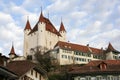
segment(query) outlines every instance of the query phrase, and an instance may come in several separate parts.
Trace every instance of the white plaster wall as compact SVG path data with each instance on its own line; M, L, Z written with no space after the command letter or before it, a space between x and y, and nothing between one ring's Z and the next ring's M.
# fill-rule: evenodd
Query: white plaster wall
M65 31L61 31L60 33L62 36L61 38L60 36L60 41L65 41L66 43L66 32Z
M62 33L62 35L64 35L63 39L62 37L50 32L51 31L46 31L46 27L45 29L46 25L43 21L41 24L41 21L38 25L38 31L35 32L29 35L26 35L30 32L25 31L28 33L25 33L24 40L24 56L26 57L28 55L32 55L30 53L30 49L33 48L38 47L36 46L41 46L46 48L49 49L53 49L55 45L58 41L65 41L66 40L65 36L66 38L66 33Z
M111 52L107 53L106 54L106 60L113 60L113 53Z
M78 55L74 55L74 51L71 51L71 53L65 53L62 51L64 50L59 48L59 53L58 54L59 56L58 60L60 63L60 65L73 64L87 64L88 63L88 59L91 60L99 60L101 59L97 59L93 58L93 54L91 54L91 57L84 56ZM78 59L78 61L74 59L75 57L79 58L83 58L87 60L85 61L79 61ZM67 58L62 58L62 55L67 55ZM69 55L70 57L70 59L68 59L68 57ZM73 58L72 60L71 58L72 56Z
M40 74L41 76L41 80L45 80L41 74L37 72L37 78L36 75L36 71L32 69L33 71L33 75L31 75L31 70L24 75L26 75L34 80L40 80Z
M29 44L28 41L28 33L31 31L29 30L25 30L24 33L24 52L23 50L24 54L22 54L26 57L28 49Z

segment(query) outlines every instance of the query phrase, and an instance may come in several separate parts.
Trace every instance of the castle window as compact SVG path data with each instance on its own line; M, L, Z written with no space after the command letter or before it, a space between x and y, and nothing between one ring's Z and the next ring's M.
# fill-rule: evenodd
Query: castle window
M88 62L92 61L90 60L92 59L88 59Z
M86 76L86 80L91 80L91 77L90 76Z
M68 56L68 59L70 59L70 56Z
M62 58L64 58L64 55L62 55Z
M35 74L35 75L37 79L37 71Z
M51 47L51 40L49 44L50 44Z
M41 75L39 75L39 80L41 80Z
M31 75L33 75L33 70L31 70Z
M32 60L32 55L28 55L27 58L27 60Z

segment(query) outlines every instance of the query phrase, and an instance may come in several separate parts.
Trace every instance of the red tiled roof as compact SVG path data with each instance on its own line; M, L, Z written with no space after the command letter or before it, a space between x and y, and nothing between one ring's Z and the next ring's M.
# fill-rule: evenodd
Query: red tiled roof
M18 75L19 77L23 75L27 72L35 67L35 64L29 61L13 61L9 63L8 63L6 67L10 70Z
M63 24L63 22L61 22L59 32L61 31L65 31L66 32L65 28Z
M38 31L38 21L37 23L34 27L30 32L29 34L34 33L32 32Z
M95 48L89 47L92 51L92 53L96 54L97 52L99 54L104 53L104 50Z
M16 55L15 52L13 44L11 50L9 54L9 55L13 54L11 55Z
M120 53L120 52L114 49L111 43L110 42L106 51L107 52L114 51L112 52Z
M31 28L29 20L27 20L26 25L24 30L28 29L29 30L30 29L31 31Z
M72 43L59 41L55 46L55 47L58 46L61 48L64 48L72 50L80 51L86 53L90 52L96 54L100 54L103 53L103 50L99 49L86 46L82 45L74 44ZM93 52L91 52L91 51L92 51Z
M51 32L59 36L61 36L59 32L58 32L54 26L50 21L50 20L44 17L42 13L42 11L39 19L39 20L33 29L29 34L30 34L38 30L38 24L39 22L43 22L46 23L46 30Z
M120 65L120 60L100 60L98 61L97 59L96 61L92 61L85 65L81 67L76 68L72 68L74 69L68 73L75 74L88 74L95 73L93 74L99 73L97 74L102 73L104 72L105 73L115 72L119 72L120 74L120 67L119 69ZM99 66L101 64L106 64L106 69L102 70Z

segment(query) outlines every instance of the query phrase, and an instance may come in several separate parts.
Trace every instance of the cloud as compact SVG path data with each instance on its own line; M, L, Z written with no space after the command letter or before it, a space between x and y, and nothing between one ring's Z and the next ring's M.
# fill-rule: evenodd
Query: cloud
M16 49L16 53L21 54L22 54L23 46L23 36L23 30L25 26L27 18L28 15L29 17L29 21L33 28L34 26L38 20L40 14L41 8L42 5L44 16L48 15L48 11L49 13L49 18L53 24L54 25L59 29L61 18L62 16L62 20L67 31L67 35L68 39L70 42L74 42L79 44L83 44L85 45L89 43L91 45L89 46L97 47L101 48L102 47L106 47L110 41L115 47L116 48L120 50L120 48L118 44L119 43L120 31L120 18L119 20L120 12L120 1L118 0L99 0L101 1L95 0L51 0L45 1L47 0L24 0L19 3L15 1L9 1L7 4L3 1L5 0L1 0L0 3L0 36L1 36L0 40L1 46L0 51L7 53L5 54L9 53L9 48L10 50L12 41L14 41L15 49Z
M1 26L0 29L0 41L2 48L0 50L1 52L5 52L5 53L7 56L11 47L11 43L14 42L15 44L13 45L17 45L19 42L22 43L21 42L23 39L23 29L20 27L16 25L14 20L10 14L5 14L7 13L0 12L0 23L1 21L0 26ZM19 47L21 47L21 48L18 48L18 46L16 48L20 50L22 50L22 46L22 44L20 44Z

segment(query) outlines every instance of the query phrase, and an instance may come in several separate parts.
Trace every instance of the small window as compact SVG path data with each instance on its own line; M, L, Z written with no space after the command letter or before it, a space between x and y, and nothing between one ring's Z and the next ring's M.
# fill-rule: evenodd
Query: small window
M39 75L39 80L41 80L41 75Z
M36 75L36 79L37 77L37 71L35 75Z
M33 70L31 70L31 75L33 75Z
M27 60L32 60L32 55L28 55L27 58Z

